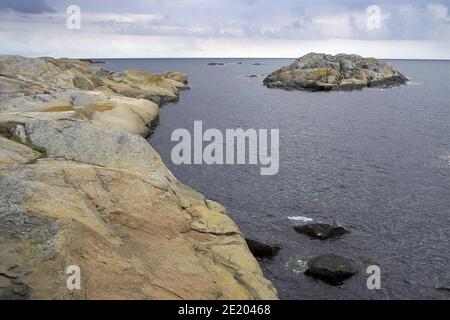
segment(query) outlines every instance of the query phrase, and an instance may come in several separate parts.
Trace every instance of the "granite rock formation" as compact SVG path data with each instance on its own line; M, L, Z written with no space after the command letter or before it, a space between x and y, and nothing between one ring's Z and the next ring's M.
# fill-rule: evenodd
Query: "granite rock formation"
M157 74L140 71L108 72L87 61L44 58L32 59L15 56L0 56L0 298L5 299L277 299L276 289L263 275L240 230L228 216L224 207L179 182L166 167L157 153L145 139L158 119L158 104L178 100L179 90L187 88L187 76L176 72ZM67 289L67 268L73 265L80 266L81 289L72 290Z
M401 85L407 83L407 78L387 63L378 60L374 58L364 58L358 55L352 54L340 54L334 55L313 53L309 53L297 59L290 65L275 71L268 75L264 80L264 85L270 88L295 89L313 91L350 90L360 90L366 87L377 87L386 88Z

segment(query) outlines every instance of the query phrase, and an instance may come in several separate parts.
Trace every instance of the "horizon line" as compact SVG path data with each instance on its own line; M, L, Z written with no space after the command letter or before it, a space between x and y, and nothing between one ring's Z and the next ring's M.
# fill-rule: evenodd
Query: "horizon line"
M297 59L300 57L123 57L101 58L90 58L92 57L84 58L77 57L72 58L66 57L61 57L59 58L78 59L100 60L129 59L135 59L133 60L142 59L140 60L149 59ZM429 60L436 61L450 61L450 58L375 58L381 60L416 60L431 61Z
M295 60L302 56L294 57L216 57L212 56L208 57L85 57L87 56L81 57L58 56L46 55L27 55L15 53L0 53L0 56L5 55L19 56L31 58L43 58L47 57L57 59L66 59L89 60L120 60L131 59L135 60L154 59L290 59ZM379 60L403 60L426 61L450 61L450 57L448 58L384 58L373 57ZM363 58L367 58L368 57L362 56Z

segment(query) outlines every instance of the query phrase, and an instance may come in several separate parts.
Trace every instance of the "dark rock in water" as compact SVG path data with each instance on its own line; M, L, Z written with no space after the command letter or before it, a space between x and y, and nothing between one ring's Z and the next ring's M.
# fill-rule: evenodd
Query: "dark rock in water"
M317 279L321 280L329 284L334 285L341 285L343 282L345 280L357 273L357 269L353 264L351 260L337 255L331 254L326 254L314 258L309 261L305 274Z
M445 291L450 292L450 285L446 286L436 286L436 289L440 291Z
M209 65L207 66L223 66L224 64L225 63L220 63L212 62L207 64Z
M321 240L334 239L343 235L350 232L341 226L333 224L317 223L312 223L299 226L295 226L294 229L299 233L304 234L312 238Z
M406 84L407 78L399 72L393 69L391 65L373 58L364 58L358 55L352 54L339 54L334 56L327 54L310 53L296 60L290 65L275 71L268 75L264 80L264 85L271 88L296 89L314 91L349 90L360 90L366 87L379 87L386 88Z
M260 63L253 63L254 66L259 66L263 64Z
M80 59L80 61L83 61L88 62L94 64L105 64L105 62L101 60L87 59Z
M270 245L254 240L246 238L246 241L249 248L251 252L255 257L260 258L270 258L274 256L278 253L281 248L280 246L274 245Z

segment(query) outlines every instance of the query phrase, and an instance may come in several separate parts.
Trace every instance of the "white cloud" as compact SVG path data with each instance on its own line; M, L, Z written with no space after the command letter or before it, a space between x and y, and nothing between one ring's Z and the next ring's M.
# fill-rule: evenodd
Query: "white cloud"
M236 56L266 56L291 57L300 55L296 51L353 52L356 47L359 53L381 57L427 58L450 58L449 42L450 34L449 6L441 3L422 4L423 0L401 1L396 5L386 0L378 0L382 13L382 24L380 30L368 30L366 23L368 16L363 1L347 0L337 3L326 0L307 0L301 4L293 0L281 0L277 3L265 0L208 1L204 0L172 1L93 1L79 0L82 12L81 30L67 30L65 7L70 1L50 1L50 9L40 13L23 13L31 10L21 7L21 11L0 11L2 46L2 53L20 53L24 55L49 55L93 57Z

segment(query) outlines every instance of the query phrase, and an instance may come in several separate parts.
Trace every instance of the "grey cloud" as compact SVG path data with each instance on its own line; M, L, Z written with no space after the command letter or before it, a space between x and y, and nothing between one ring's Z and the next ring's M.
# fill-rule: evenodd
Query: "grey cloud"
M49 6L45 0L0 0L0 10L4 11L5 10L9 10L21 13L31 14L35 14L46 13L54 12L55 10Z
M384 18L381 28L378 30L368 30L365 25L365 20L362 24L352 13L349 20L352 31L350 38L389 40L448 40L450 37L450 18L448 10L448 6L438 3L429 3L431 4L414 6L410 5L401 5L380 7Z
M389 0L343 0L339 1L325 0L280 0L276 1L268 0L174 0L170 1L152 0L46 0L0 0L0 9L6 9L24 13L37 13L25 21L31 23L38 20L42 23L45 15L49 20L53 16L57 16L52 24L64 26L66 6L75 3L81 7L83 32L95 34L105 34L165 36L193 36L205 39L215 37L228 38L270 39L309 40L347 39L370 40L428 40L444 42L450 37L449 7L448 0L427 1L423 0L400 0L393 2ZM374 3L379 6L385 18L381 30L368 30L366 26L366 8ZM49 14L53 7L58 14Z

